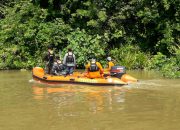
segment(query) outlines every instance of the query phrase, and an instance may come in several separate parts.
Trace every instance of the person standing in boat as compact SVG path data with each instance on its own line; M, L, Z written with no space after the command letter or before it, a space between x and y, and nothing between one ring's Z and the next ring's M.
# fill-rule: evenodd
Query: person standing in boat
M63 64L66 65L67 73L67 74L72 75L74 71L76 64L76 59L74 54L73 53L71 48L69 48L67 53L65 55L63 60Z
M52 45L49 45L48 47L48 51L44 58L44 59L46 62L46 69L45 69L47 74L52 74L52 69L54 61L55 56Z
M99 78L103 76L103 70L102 65L98 62L97 62L95 58L92 58L90 62L86 65L87 72L86 76L89 78Z

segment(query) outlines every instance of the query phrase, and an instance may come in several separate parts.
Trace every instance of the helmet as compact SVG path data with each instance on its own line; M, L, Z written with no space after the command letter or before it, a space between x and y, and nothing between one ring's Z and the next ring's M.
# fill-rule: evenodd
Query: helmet
M48 49L53 49L53 47L54 46L50 45L49 44Z
M97 59L93 58L92 57L91 62L96 62L96 60Z
M112 60L111 57L107 57L107 60L110 61Z

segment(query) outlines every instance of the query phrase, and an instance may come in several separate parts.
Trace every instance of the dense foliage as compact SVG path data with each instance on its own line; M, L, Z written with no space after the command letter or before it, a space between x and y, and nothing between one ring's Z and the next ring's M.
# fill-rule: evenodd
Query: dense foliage
M6 0L0 3L0 14L1 18L0 23L0 51L1 57L0 64L0 68L4 69L9 68L30 68L36 65L43 65L42 57L49 44L53 44L57 53L61 50L63 55L68 47L72 47L76 55L78 64L82 68L90 55L95 55L103 63L105 63L105 56L110 55L116 60L117 64L123 65L130 69L156 69L161 71L165 77L180 77L180 28L180 5L180 0L162 0L158 1L154 0L111 0L107 1L103 0L24 0Z

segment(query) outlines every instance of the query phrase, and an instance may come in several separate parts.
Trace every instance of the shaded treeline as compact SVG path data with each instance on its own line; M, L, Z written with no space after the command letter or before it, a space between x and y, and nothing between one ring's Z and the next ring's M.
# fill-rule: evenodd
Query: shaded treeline
M60 49L63 55L68 47L72 47L77 57L77 61L80 67L82 68L90 55L95 55L104 65L106 56L110 55L116 60L117 64L123 65L130 69L154 69L161 70L165 76L172 77L179 77L180 55L180 24L179 20L180 14L180 0L162 0L158 1L154 0L31 0L33 1L25 0L8 0L1 2L1 6L0 34L1 54L5 62L1 63L0 68L30 68L33 66L42 64L42 57L49 44L53 44L58 54Z

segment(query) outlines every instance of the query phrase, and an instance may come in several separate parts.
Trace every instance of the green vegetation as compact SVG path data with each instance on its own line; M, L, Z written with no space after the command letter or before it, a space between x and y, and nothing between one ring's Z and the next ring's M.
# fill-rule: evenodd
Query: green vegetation
M180 0L162 0L158 1L154 0L111 0L107 1L101 0L22 0L5 0L0 3L0 56L1 54L0 65L0 69L10 69L31 68L36 65L41 66L43 65L42 57L49 44L53 44L57 52L60 50L65 53L68 47L72 47L77 57L77 61L80 68L83 68L84 64L87 60L89 55L94 54L104 64L108 52L115 59L117 64L125 66L129 69L155 69L161 71L165 77L180 77L180 25Z

